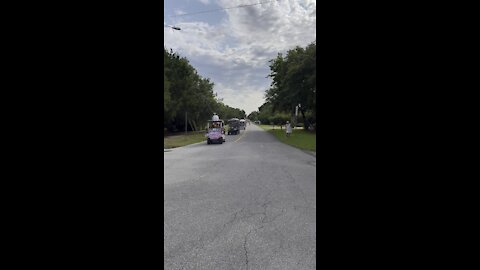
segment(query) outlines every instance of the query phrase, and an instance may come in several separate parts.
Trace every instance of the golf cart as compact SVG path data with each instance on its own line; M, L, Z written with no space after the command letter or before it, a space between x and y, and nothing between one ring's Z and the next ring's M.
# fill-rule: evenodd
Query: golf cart
M221 144L226 141L225 140L225 134L224 121L220 119L219 119L218 115L214 114L211 121L210 119L208 122L208 127L206 136L207 138L207 144L211 144L212 143L217 142Z
M245 119L241 119L239 120L240 124L240 129L246 130L244 129L246 129L246 120Z
M228 135L235 134L235 135L239 134L240 130L240 122L238 118L233 118L229 120L228 121L229 128L228 131Z

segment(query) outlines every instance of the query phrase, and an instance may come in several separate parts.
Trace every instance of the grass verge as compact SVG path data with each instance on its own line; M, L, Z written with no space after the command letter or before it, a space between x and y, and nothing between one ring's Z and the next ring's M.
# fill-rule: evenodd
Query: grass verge
M281 130L279 126L275 126L273 130L272 125L258 125L262 128L268 132L272 133L277 139L284 143L300 149L312 151L316 152L316 133L314 132L307 131L303 129L294 129L290 137L286 137L285 128Z
M187 135L183 134L184 135L177 135L164 137L164 148L166 149L179 147L187 145L204 141L206 141L205 132L188 132Z

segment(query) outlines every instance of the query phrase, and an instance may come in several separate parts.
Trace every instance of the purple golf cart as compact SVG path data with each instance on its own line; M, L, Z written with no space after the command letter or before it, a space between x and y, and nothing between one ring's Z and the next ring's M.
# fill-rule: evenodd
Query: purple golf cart
M218 115L214 114L211 121L210 119L208 122L208 127L206 136L207 138L207 144L215 143L219 143L221 144L226 141L225 140L225 134L224 121L220 119L219 119Z

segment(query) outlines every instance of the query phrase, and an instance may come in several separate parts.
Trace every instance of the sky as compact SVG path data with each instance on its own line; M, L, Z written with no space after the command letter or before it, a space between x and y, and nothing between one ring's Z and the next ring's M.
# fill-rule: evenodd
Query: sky
M288 50L297 46L304 47L316 40L316 0L164 0L164 44L167 49L171 49L182 57L186 57L202 78L209 78L214 84L214 91L223 101L228 106L244 110L248 114L257 110L265 101L265 91L270 87L271 79L266 77L270 74L269 60L274 59L278 53L285 54ZM180 27L180 31L172 29L168 25ZM208 12L203 11L217 10L225 8L225 10ZM236 7L241 5L253 5L244 7Z

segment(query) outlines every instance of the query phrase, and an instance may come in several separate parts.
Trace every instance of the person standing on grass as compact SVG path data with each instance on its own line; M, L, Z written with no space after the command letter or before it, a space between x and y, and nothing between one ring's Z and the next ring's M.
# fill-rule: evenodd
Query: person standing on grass
M286 123L286 130L285 128L286 132L286 136L288 137L290 136L292 132L292 128L290 123L289 122L288 120Z

